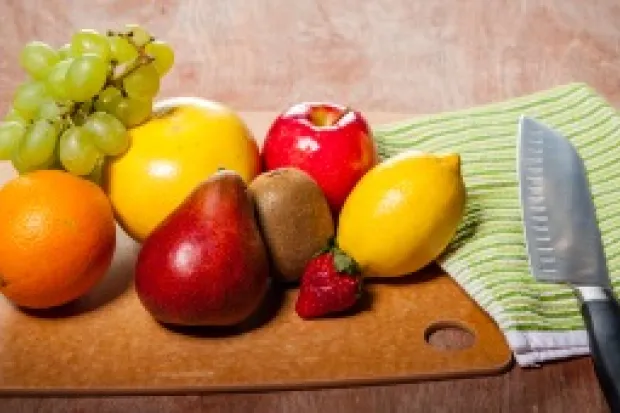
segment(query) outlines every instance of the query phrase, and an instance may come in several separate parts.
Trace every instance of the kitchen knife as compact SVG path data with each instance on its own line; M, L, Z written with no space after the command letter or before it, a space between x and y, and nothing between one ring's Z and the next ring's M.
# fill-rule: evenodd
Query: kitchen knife
M519 183L519 191L530 269L536 279L544 282L565 283L574 287L586 325L593 364L605 397L613 412L620 412L620 308L612 292L601 236L584 163L574 146L562 135L530 117L522 116L519 122L517 154L517 168Z

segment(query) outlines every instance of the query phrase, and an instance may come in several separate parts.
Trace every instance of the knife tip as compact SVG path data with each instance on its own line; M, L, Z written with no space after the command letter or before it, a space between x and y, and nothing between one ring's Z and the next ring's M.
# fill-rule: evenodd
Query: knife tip
M535 130L543 128L543 124L538 121L533 117L526 115L521 114L519 118L519 122L518 123L520 131L522 132L526 130Z
M534 122L535 120L531 117L527 115L523 114L522 113L519 117L519 123L522 124L526 123L527 122Z

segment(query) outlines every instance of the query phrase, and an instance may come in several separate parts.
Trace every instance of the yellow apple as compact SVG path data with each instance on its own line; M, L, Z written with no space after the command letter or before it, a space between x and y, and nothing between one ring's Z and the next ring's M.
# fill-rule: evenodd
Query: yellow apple
M153 116L146 122L130 130L130 147L124 154L110 160L105 170L104 187L110 199L120 226L136 241L141 242L184 200L195 187L221 168L235 170L247 184L260 173L261 165L258 145L245 123L237 113L222 103L195 97L178 97L160 101L155 104Z

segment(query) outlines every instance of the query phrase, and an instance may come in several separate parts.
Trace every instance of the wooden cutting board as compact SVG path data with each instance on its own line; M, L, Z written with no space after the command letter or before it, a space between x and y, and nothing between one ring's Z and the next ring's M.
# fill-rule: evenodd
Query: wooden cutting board
M170 330L155 322L140 305L133 287L133 267L139 246L117 228L118 244L113 264L105 279L85 297L63 308L41 313L26 313L16 309L4 299L0 299L0 393L167 393L181 391L230 391L333 386L492 374L503 371L511 364L512 356L503 336L494 323L449 277L434 266L402 279L367 285L369 293L360 312L343 317L311 321L300 320L293 308L297 291L273 289L262 311L244 326L236 329ZM260 142L275 113L241 113ZM459 330L471 339L458 341L471 346L456 349L441 331L446 328ZM396 121L408 117L403 114L369 113L368 118L371 124ZM0 164L0 185L15 175L12 168L5 162Z

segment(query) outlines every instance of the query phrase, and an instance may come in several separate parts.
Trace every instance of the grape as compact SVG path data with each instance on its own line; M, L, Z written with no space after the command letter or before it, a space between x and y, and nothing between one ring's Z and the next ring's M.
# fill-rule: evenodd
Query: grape
M33 41L26 44L22 50L19 58L20 64L32 78L39 80L44 78L50 70L59 60L58 54L52 47L45 43L37 41Z
M63 60L57 63L51 70L47 77L46 82L46 86L49 94L56 99L61 100L67 100L66 75L71 64L74 59L68 58L70 59Z
M140 26L136 24L128 24L124 27L128 30L128 35L136 46L141 47L147 44L151 39L151 35L145 29Z
M15 150L11 159L14 167L18 172L22 173L22 174L30 171L36 169L36 166L31 165L27 164L22 160L20 156L19 151Z
M15 149L19 144L26 130L23 124L12 121L0 123L0 160L10 160L13 154Z
M160 77L164 76L168 72L172 66L174 62L174 53L171 47L166 43L162 41L154 41L146 45L145 49L146 53L153 57L156 60L152 63L157 71Z
M60 60L65 60L71 58L73 55L71 51L71 45L68 43L60 47L57 51Z
M145 121L152 113L152 100L139 100L128 98L121 98L116 100L112 113L115 116L128 128L135 126Z
M82 127L78 126L74 126L66 130L61 136L59 146L59 158L64 168L71 173L82 176L90 174L94 169L101 155L93 143L93 137L91 133Z
M85 54L74 59L67 70L65 82L67 95L69 99L80 102L88 101L94 97L102 88L106 82L108 66L98 55L90 54Z
M52 120L58 118L63 112L60 106L53 99L49 99L42 102L38 110L37 118L41 119Z
M129 141L127 131L123 123L114 116L104 112L95 112L88 117L82 127L92 133L96 147L105 154L111 156L115 156L124 152L129 147Z
M6 122L13 121L11 122L16 122L24 126L28 125L29 121L22 116L18 111L11 107L10 109L5 116L4 121Z
M31 120L36 114L40 105L47 97L45 85L39 81L28 81L21 84L17 89L14 98L13 107L24 119Z
M123 80L123 86L125 91L130 98L137 99L151 99L158 93L160 85L160 80L158 72L152 64L147 64L137 68L137 69L127 75Z
M138 52L136 48L125 38L121 36L114 35L108 38L108 40L110 45L111 55L114 60L118 63L124 63L129 62L133 60L138 57Z
M53 155L43 163L37 165L33 165L25 162L22 158L19 150L14 150L12 158L12 163L14 167L19 173L23 174L34 170L41 169L50 169L54 167L55 162L55 158Z
M104 170L105 164L105 156L99 156L91 173L86 178L99 185L103 183Z
M84 54L94 54L99 56L104 62L110 60L110 46L106 37L94 30L84 29L73 34L71 41L71 54L75 56L80 56Z
M38 119L32 126L27 129L25 134L18 147L19 157L23 160L25 164L33 166L42 164L52 158L57 141L59 132L56 124L44 119Z
M116 101L122 98L122 94L118 88L112 86L108 86L98 95L95 101L95 109L102 112L113 113L116 106Z

